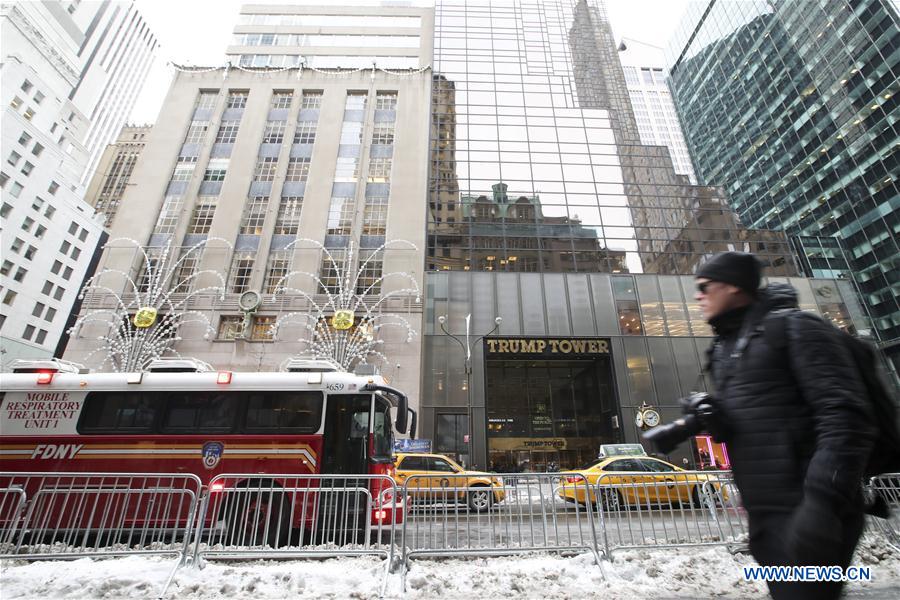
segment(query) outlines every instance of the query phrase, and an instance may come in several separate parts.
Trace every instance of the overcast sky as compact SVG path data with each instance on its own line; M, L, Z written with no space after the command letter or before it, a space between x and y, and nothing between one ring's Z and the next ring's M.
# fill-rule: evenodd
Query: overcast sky
M224 57L241 5L252 2L245 0L134 0L137 6L160 43L156 61L131 115L130 122L140 124L154 122L169 86L172 70L168 63L216 66L224 64ZM606 0L607 11L617 40L626 37L663 47L678 23L688 0ZM261 4L341 4L340 0L291 1L287 0L258 0ZM346 4L378 4L377 0L354 0ZM416 0L415 5L424 3Z

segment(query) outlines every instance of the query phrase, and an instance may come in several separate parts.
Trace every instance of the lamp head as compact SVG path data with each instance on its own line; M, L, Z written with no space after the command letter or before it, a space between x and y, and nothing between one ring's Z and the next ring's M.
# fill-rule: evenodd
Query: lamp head
M440 324L444 324L446 320L446 316L442 315L438 317L438 320Z
M502 322L502 317L498 316L494 319L495 323L495 324L499 326Z

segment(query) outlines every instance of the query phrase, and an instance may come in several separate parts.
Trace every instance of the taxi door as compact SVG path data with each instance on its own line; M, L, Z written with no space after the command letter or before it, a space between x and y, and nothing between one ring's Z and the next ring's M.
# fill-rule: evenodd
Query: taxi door
M466 479L458 477L451 477L458 472L447 460L440 457L428 457L428 464L429 474L432 475L429 479L434 497L437 502L442 502L455 501L462 497L465 497L465 491Z
M396 467L395 477L399 485L408 485L407 489L410 495L416 498L424 498L427 494L427 489L429 486L428 478L425 477L427 469L427 458L422 456L402 456Z
M622 486L613 488L619 493L619 497L628 505L646 504L648 500L648 488L652 483L652 477L644 475L645 471L643 466L638 460L630 458L623 458L611 462L602 469L606 472L616 473L615 475L609 476L602 480L614 484L622 484Z
M648 479L653 483L648 488L648 501L660 504L670 504L690 501L690 487L687 483L687 477L678 473L676 467L665 462L647 458L638 460L646 471L652 473Z

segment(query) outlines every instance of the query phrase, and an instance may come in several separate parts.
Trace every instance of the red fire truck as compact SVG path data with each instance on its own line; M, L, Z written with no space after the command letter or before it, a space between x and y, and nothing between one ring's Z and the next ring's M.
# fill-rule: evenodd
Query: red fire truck
M62 361L18 361L13 372L0 375L0 472L120 473L184 473L197 475L205 488L220 474L253 474L257 486L260 474L308 475L315 485L326 486L326 479L316 475L349 475L393 476L392 451L394 432L415 434L415 415L403 393L385 384L383 377L334 371L323 361L293 361L284 372L218 372L199 360L172 359L155 362L145 373L88 373ZM384 478L367 478L371 524L394 525L402 518L401 501L385 493ZM296 506L287 511L293 521L284 528L309 527L316 517L309 508ZM286 484L275 476L264 484L276 490ZM236 487L247 484L238 478L227 480ZM220 492L223 484L215 482L209 492ZM213 522L222 515L209 514L206 519Z

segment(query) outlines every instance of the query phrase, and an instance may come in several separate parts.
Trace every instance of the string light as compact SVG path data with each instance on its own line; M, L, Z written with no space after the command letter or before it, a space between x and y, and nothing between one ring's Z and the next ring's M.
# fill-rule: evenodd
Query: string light
M87 311L66 332L78 338L87 323L105 323L108 327L108 333L97 337L98 347L87 355L86 363L97 353L106 353L97 368L107 366L116 372L132 372L145 370L151 362L165 355L180 356L173 346L182 339L178 334L180 327L188 322L201 322L204 326L204 338L209 339L215 332L208 316L198 310L186 310L186 306L197 296L211 292L218 292L220 300L224 300L226 278L221 273L209 270L194 271L176 283L176 277L187 260L197 258L211 242L223 242L230 250L233 245L221 238L210 238L188 248L177 259L170 242L159 248L151 256L137 240L117 237L106 244L104 250L112 249L118 242L124 242L139 250L144 266L142 281L138 283L122 270L106 269L88 279L79 295L80 300L102 294L111 295L115 303L114 308L103 308ZM190 290L192 282L201 275L214 275L221 285ZM125 281L124 290L121 294L98 281L108 275L117 275ZM152 323L142 328L133 323L132 318L140 313L151 315Z
M384 327L395 327L406 333L406 342L410 343L417 334L409 321L401 315L380 313L384 302L397 297L413 298L416 304L421 303L421 292L413 273L393 272L382 274L361 291L359 284L370 262L389 246L405 246L416 251L416 245L406 240L389 240L374 250L353 269L356 261L353 242L350 243L344 256L337 258L320 242L306 238L299 238L286 246L284 250L292 249L300 242L308 242L323 253L334 275L335 285L329 286L316 274L304 271L292 271L281 277L276 284L272 300L291 294L299 295L309 302L311 311L289 313L278 318L271 328L273 338L277 337L280 326L290 322L299 322L303 333L297 341L303 343L307 355L332 358L343 370L350 371L358 364L369 364L374 358L389 366L391 362L383 352L384 341L378 336ZM321 304L308 292L288 286L287 282L295 276L301 276L312 280L318 293L325 295L325 302ZM362 312L356 325L347 329L336 329L328 320L339 311L350 311L353 315ZM389 278L408 282L406 287L377 295L377 301L374 293Z

